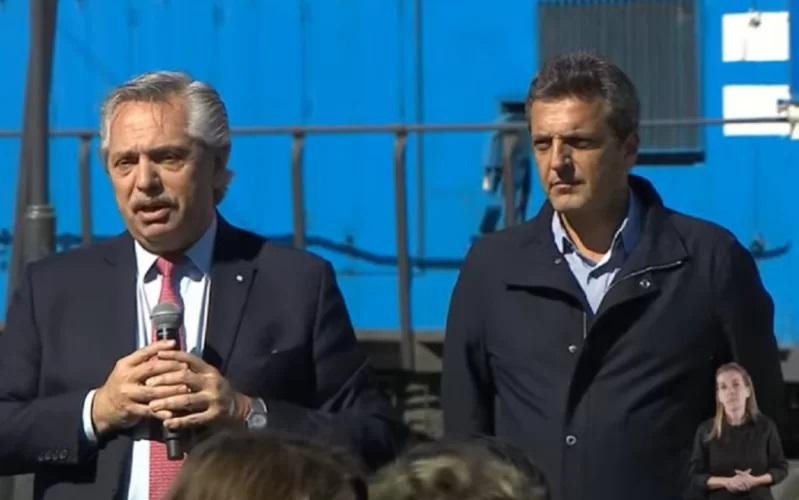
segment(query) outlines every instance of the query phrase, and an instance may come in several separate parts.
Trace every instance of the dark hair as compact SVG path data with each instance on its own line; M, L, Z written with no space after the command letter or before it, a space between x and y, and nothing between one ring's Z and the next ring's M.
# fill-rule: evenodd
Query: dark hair
M619 140L623 140L638 129L640 110L640 105L636 90L633 84L624 72L605 58L585 52L575 52L560 55L546 62L530 85L525 105L528 122L530 122L532 103L537 100L553 100L572 96L585 100L591 100L599 97L605 101L608 113L608 122Z
M367 500L367 489L363 469L353 457L342 451L323 447L299 437L273 433L261 433L241 431L226 431L213 436L191 450L167 498L171 500L256 500L269 499L292 500Z
M404 454L393 463L380 470L370 483L369 494L372 500L548 500L549 494L545 479L540 470L522 454L508 445L484 440L446 441L420 444Z

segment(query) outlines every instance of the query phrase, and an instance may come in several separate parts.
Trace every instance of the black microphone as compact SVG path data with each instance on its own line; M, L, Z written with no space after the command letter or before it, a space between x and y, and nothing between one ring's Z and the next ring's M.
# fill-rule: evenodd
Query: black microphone
M177 347L175 348L180 349L180 327L183 321L183 311L177 304L170 302L161 302L154 307L151 313L151 318L157 340L175 340ZM163 438L165 442L167 450L167 458L170 460L179 460L183 458L184 453L182 448L180 432L163 427Z

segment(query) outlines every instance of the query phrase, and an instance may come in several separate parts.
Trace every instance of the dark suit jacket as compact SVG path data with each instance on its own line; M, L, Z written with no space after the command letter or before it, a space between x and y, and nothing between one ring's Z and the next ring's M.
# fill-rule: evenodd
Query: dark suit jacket
M136 350L136 269L133 239L126 234L106 242L50 257L29 266L11 304L4 335L0 335L0 472L7 474L35 472L35 499L109 499L126 493L131 441L126 435L115 436L94 449L82 439L81 407L88 391L103 384L116 360ZM264 398L269 409L268 428L297 433L348 446L361 453L367 463L375 464L392 457L402 432L390 409L371 384L366 360L357 347L350 320L330 264L316 256L272 244L258 236L230 226L220 216L213 257L208 324L203 358L218 369L239 392Z
M751 255L724 228L666 209L649 182L633 176L629 182L643 205L641 238L622 267L595 315L554 241L551 229L553 209L548 203L534 220L485 237L473 246L459 276L452 299L445 340L443 384L444 429L451 434L491 433L521 446L544 470L556 500L678 499L688 483L688 463L694 430L714 409L715 367L734 359L751 373L763 412L778 419L783 402L781 372L773 329L773 304L761 282Z

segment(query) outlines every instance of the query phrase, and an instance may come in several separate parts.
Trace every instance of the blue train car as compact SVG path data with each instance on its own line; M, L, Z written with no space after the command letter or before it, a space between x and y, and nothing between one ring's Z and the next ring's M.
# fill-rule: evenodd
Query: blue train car
M232 124L238 127L290 125L418 123L490 123L517 119L529 81L545 54L587 46L606 53L629 71L641 90L645 119L657 124L646 127L640 174L653 180L670 206L726 225L755 254L764 280L776 303L776 332L784 347L799 343L799 301L794 286L799 274L799 218L794 214L798 144L788 123L666 125L666 119L778 116L778 101L791 98L789 0L496 0L235 0L63 0L59 2L49 119L53 129L97 128L99 102L111 87L140 72L163 68L184 70L217 86L227 103ZM391 134L308 135L305 140L303 173L308 248L333 261L357 330L391 336L399 329L393 168L394 138ZM410 134L407 147L409 248L412 259L411 325L423 335L437 336L442 330L458 263L476 236L502 225L501 196L495 177L501 141L490 131ZM230 163L236 177L220 211L234 223L290 243L293 229L291 190L291 135L235 135ZM0 83L0 129L21 129L28 42L28 1L0 0L0 62L5 71ZM78 176L79 140L65 135L50 141L51 198L57 213L58 250L78 244L81 230ZM0 322L5 306L20 144L17 138L1 138L0 147ZM123 231L105 172L95 152L91 157L92 220L95 239ZM529 197L520 217L533 215L544 198L533 174ZM514 161L519 173L530 166L523 137L518 139ZM528 178L520 174L515 181L523 192Z

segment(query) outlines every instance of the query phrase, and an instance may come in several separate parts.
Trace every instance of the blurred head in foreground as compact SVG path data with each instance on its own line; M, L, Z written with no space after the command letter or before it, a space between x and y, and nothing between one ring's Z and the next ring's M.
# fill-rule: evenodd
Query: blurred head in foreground
M391 464L381 469L370 484L368 497L372 500L547 500L549 496L545 480L540 470L518 451L497 441L473 440L471 441L426 443L415 447Z
M226 432L214 436L194 448L188 456L167 499L174 500L367 500L367 490L360 465L346 453L323 447L298 437L267 433L239 432Z

